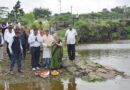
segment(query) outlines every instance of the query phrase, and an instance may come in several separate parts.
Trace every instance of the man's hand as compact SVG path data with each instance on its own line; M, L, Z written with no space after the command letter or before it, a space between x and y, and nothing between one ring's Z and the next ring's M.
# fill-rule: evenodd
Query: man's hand
M21 49L21 54L23 54L23 49Z
M80 44L78 43L80 42L76 41L76 45Z
M38 41L36 36L35 41Z
M47 48L50 48L52 46L48 45L47 44Z

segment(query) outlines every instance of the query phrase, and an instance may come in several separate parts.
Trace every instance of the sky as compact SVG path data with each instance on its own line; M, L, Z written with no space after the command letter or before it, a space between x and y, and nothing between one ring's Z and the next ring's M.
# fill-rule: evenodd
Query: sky
M77 14L85 13L96 12L101 11L103 8L107 8L109 11L112 7L113 8L117 6L122 6L127 5L125 6L130 6L130 0L61 0L61 10L62 14L64 12L71 12L71 5L72 7L72 13ZM34 8L40 7L47 8L51 11L52 11L53 15L55 13L59 13L60 11L59 6L60 8L59 0L20 0L21 2L21 6L25 12L29 12L33 11ZM13 7L18 0L0 0L0 7L3 6L9 7L9 8L11 11Z

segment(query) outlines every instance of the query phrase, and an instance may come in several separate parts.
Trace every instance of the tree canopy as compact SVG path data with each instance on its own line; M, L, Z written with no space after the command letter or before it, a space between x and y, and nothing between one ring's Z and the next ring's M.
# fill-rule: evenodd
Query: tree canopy
M13 10L10 10L12 11L8 14L8 18L13 21L19 21L21 15L22 17L24 14L23 8L22 10L20 3L22 2L19 1L18 0L13 8Z
M51 16L51 11L48 10L50 9L40 8L42 7L38 8L35 8L33 11L33 13L36 19L45 18L47 18Z

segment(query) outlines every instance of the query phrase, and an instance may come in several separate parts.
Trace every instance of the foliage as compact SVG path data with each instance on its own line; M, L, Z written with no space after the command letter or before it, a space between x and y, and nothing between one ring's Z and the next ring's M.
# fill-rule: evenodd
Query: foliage
M125 30L124 26L126 26L126 23L122 22L119 20L97 20L85 19L87 20L83 19L81 19L79 20L75 23L75 27L78 31L79 36L80 38L80 42L82 43L87 42L102 41L109 41L115 39L120 39L122 36L123 35L123 38L124 36L126 40L127 38L126 33L124 34L121 33L123 32L123 33L127 31L128 33L128 30Z
M32 13L27 13L22 16L21 17L21 21L23 25L25 25L32 26L32 22L36 21L35 20L34 14Z
M105 78L101 77L99 77L92 79L91 76L83 76L81 79L88 82L101 82L107 80Z
M1 18L6 16L8 11L7 12L8 8L9 7L0 7L0 18Z
M13 8L13 10L10 10L12 11L8 14L8 18L12 21L19 21L21 16L25 15L24 14L23 8L22 10L20 3L22 2L19 1L18 0Z
M60 35L60 36L63 40L64 39L66 30L64 29L56 32Z
M68 27L68 25L69 25L73 23L73 18L74 16L72 14L68 12L69 13L65 13L57 14L53 15L49 20L51 22L53 23L51 24L56 24L58 28L57 27L58 31L60 28L61 30Z
M35 8L33 11L33 13L35 17L35 19L47 18L51 16L51 11L47 10L49 9L40 8L42 7L38 8Z
M109 20L118 19L125 19L130 18L130 7L122 6L118 6L114 8L112 8L109 12L109 10L105 8L101 10L103 11L99 12L94 13L94 12L86 14L81 14L80 16L84 18L85 20L86 18L93 19L111 19Z

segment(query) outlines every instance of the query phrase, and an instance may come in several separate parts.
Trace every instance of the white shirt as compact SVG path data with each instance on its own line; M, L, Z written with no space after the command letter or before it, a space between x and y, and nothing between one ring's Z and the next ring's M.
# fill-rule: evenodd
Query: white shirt
M43 38L39 35L37 33L36 37L34 34L30 34L28 40L29 45L30 43L30 47L38 47L42 44L43 40ZM36 40L37 37L37 42Z
M51 48L52 44L54 41L54 39L52 35L47 35L49 36L43 35L43 42L44 40L43 45L43 58L51 58L52 57L51 52ZM46 47L49 46L51 47Z
M4 35L4 40L8 42L9 43L11 39L15 36L15 33L13 29L12 30L11 34L8 29L6 29Z
M70 30L68 29L65 34L65 35L67 38L67 44L75 44L76 42L75 36L77 36L77 31L74 29Z

